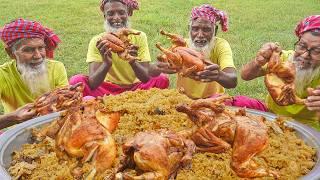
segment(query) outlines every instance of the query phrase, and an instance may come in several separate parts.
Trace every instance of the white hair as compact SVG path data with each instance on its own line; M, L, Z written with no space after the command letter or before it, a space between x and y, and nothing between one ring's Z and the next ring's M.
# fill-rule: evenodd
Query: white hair
M308 87L309 87L311 83L315 78L319 77L320 73L320 66L314 68L302 69L298 66L296 67L296 71L295 82L294 80L296 92L298 96L302 97L302 96L305 92Z
M17 68L23 81L29 89L32 94L36 97L50 91L50 87L48 74L47 65L47 60L43 59L39 60L32 60L31 63L43 62L41 64L36 66L36 67L30 65L30 63L26 63L22 62L18 59L17 60Z
M202 52L205 57L205 58L210 59L211 53L215 45L215 36L212 36L211 40L204 46L202 47L195 46L197 45L192 41L191 36L190 34L189 36L189 42L190 48L191 48L200 52Z
M110 32L115 33L117 32L119 28L116 28L112 27L108 21L109 20L105 20L104 23L104 27L105 31L109 33ZM124 28L129 28L131 27L129 19L128 18L125 24Z

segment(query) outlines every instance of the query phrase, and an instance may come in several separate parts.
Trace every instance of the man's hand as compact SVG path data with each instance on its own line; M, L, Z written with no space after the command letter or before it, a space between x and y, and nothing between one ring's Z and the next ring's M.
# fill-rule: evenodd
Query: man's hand
M96 46L98 49L100 53L103 58L103 62L104 62L110 65L112 64L112 56L110 47L109 49L107 48L108 44L109 43L105 40L100 40L102 39L98 40Z
M158 73L173 74L178 72L176 71L178 70L174 69L171 68L169 63L164 62L156 61L154 65L156 69L156 71L160 72Z
M320 86L316 87L318 88L312 89L314 88L309 88L307 89L308 93L308 97L307 98L306 103L305 103L308 109L308 110L313 111L315 111L320 112Z
M130 45L129 47L128 45L127 51L128 49L128 53L132 56L137 57L138 55L138 51L139 47L135 45Z
M260 65L261 66L265 65L270 59L271 56L274 50L275 51L280 52L281 50L280 46L276 43L270 42L265 44L264 44L259 51L258 51L255 59L256 63Z
M35 113L36 113L34 109L33 110L34 105L32 104L27 104L19 108L15 111L13 113L13 120L20 122L27 120L33 117L34 115L35 117Z
M203 82L207 82L218 81L221 74L220 68L219 65L215 64L211 64L207 66L206 66L204 70L196 73L194 75L190 75L190 78Z

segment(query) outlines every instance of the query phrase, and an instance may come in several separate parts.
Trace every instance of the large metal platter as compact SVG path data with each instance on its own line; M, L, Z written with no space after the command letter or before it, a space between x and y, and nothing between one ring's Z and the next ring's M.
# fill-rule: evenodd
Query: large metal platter
M5 169L9 167L11 160L11 156L12 152L21 148L23 144L30 142L31 132L30 134L30 129L41 126L47 123L52 121L61 115L59 113L53 113L48 115L36 118L33 119L20 124L10 129L0 136L0 179L3 180L11 179L7 171ZM320 132L317 131L307 126L302 124L295 121L287 121L286 125L295 129L298 136L304 140L307 144L317 149L317 161L315 166L311 172L304 176L300 179L307 180L320 179ZM251 114L264 116L268 120L273 120L277 117L274 114L257 111L258 110L247 109L247 112Z

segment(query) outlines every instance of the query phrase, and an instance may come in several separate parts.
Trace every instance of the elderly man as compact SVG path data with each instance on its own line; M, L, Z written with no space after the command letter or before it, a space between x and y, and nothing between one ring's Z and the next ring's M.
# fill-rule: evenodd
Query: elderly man
M57 87L67 85L68 81L66 71L63 63L52 60L47 60L46 57L53 58L53 52L57 45L60 41L57 35L52 32L51 30L37 22L23 19L18 19L5 25L0 31L0 37L5 45L5 49L10 57L14 59L0 66L0 97L5 113L9 113L26 104L32 102L40 95Z
M228 26L227 17L225 13L209 5L202 5L192 9L189 27L190 38L188 42L189 47L201 52L204 54L207 61L212 63L206 67L205 70L186 77L184 77L178 74L177 79L177 88L184 91L183 92L191 98L207 98L220 93L224 93L224 88L232 88L236 87L237 81L236 70L233 61L232 52L229 43L223 39L215 36L218 28L217 23L220 22L223 31L228 31ZM157 75L161 72L170 74L171 73L176 73L174 70L170 69L169 64L160 62L158 62L153 70L153 74Z
M167 76L162 75L155 77L150 77L149 72L150 62L151 60L148 47L146 34L140 31L132 30L136 32L140 32L140 35L129 35L130 43L134 44L129 47L128 51L131 56L137 57L142 60L136 60L128 62L120 58L117 54L113 53L106 48L106 41L100 38L107 33L116 32L121 28L130 28L128 16L132 15L134 10L138 10L138 2L135 0L102 0L101 3L100 8L104 15L105 23L104 22L105 32L93 37L89 44L86 63L89 63L89 77L82 75L73 76L70 80L70 84L81 82L85 83L84 96L94 96L94 97L112 94L118 94L127 91L132 91L138 89L149 89L153 87L164 89L168 87L169 83Z
M297 26L295 30L298 40L295 44L295 51L282 51L281 59L285 61L293 61L296 66L296 76L295 80L296 94L301 98L306 98L307 100L304 105L293 104L295 105L281 106L277 105L273 100L270 95L267 96L266 103L269 110L277 114L288 116L293 118L320 130L319 121L318 123L319 118L316 112L320 112L320 39L320 15L313 16L310 16L301 21ZM276 44L272 43L266 43L258 52L256 57L250 62L243 67L241 75L244 80L251 80L258 77L266 75L265 66L270 58L273 51L277 50ZM314 88L308 90L306 88Z

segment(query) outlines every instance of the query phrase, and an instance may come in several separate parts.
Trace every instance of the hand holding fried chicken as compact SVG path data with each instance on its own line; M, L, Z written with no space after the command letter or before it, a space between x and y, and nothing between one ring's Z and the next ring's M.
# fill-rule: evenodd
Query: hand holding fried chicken
M137 51L138 47L130 43L130 39L127 37L130 35L138 35L141 33L139 32L135 32L129 29L123 28L114 33L108 33L101 38L98 42L97 44L97 48L99 49L101 55L109 62L111 58L111 56L110 52L112 52L117 53L120 58L127 61L131 62L132 61L139 60Z
M308 110L312 111L316 111L317 112L317 116L319 123L320 121L320 86L319 86L315 88L309 88L307 89L308 93L308 95L307 99L305 103L308 109Z
M68 109L70 107L78 105L81 101L83 96L82 95L82 94L84 87L82 83L77 83L77 84L69 86L58 88L41 96L35 100L34 104L34 108L36 112L39 116Z
M186 48L187 44L183 38L184 37L174 34L168 33L164 31L160 31L161 34L167 36L169 40L170 39L172 43L172 47L166 48L162 47L160 43L156 43L156 47L163 52L163 54L158 55L157 59L162 62L165 62L169 63L170 67L178 72L183 76L188 76L194 72L203 71L206 65L205 62L203 54L197 51L187 47Z
M273 50L267 65L267 72L265 76L265 84L268 90L270 95L277 104L281 106L285 106L293 104L304 104L304 100L300 98L296 95L294 82L296 71L295 65L290 61L282 62L280 58L281 50L279 45L275 44L276 46ZM269 45L269 51L264 51L260 50L260 51L264 57L268 56L270 52L271 45ZM260 61L263 62L265 61Z

